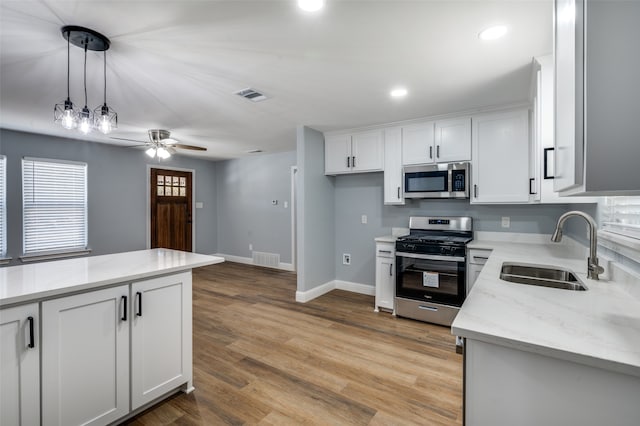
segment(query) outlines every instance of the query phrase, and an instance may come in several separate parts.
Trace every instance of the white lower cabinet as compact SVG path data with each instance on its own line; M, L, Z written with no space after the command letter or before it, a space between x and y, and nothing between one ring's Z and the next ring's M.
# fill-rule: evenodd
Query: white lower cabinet
M9 308L0 309L0 425L18 425L25 426L38 425L40 421L40 349L38 328L39 320L39 311L37 303Z
M493 250L487 249L468 249L467 264L466 294L468 294L473 286L478 276L482 270L492 251Z
M129 413L129 332L130 316L127 312L128 284L42 302L42 425L105 425Z
M42 425L105 425L113 422L146 404L185 384L188 391L192 390L192 369L191 272L185 272L65 297L42 302Z
M390 310L395 312L394 306L395 290L395 243L380 242L376 244L376 283L375 306L374 312L378 312L380 308Z
M192 332L191 311L191 273L185 273L132 283L131 288L131 296L133 301L132 312L131 347L131 398L133 410L188 382L188 390L191 390L192 364L192 355L191 336Z

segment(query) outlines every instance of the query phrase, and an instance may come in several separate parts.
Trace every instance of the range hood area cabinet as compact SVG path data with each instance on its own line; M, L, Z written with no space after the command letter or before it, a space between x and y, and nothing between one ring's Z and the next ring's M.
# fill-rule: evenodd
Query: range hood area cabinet
M450 119L426 122L402 127L402 166L469 161L471 157L471 117L460 117Z
M384 168L384 134L383 130L368 131L346 134L325 135L325 175L330 175L382 171Z
M554 26L555 38L555 169L554 190L564 195L640 195L640 114L638 74L640 67L640 55L637 44L640 39L640 2L630 1L555 0Z

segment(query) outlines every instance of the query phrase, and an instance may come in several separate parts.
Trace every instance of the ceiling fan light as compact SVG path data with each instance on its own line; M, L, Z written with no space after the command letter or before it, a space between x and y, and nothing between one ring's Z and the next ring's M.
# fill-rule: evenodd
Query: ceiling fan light
M159 147L157 150L157 154L158 158L162 159L166 159L170 157L171 155L169 151L165 148L163 147Z
M149 157L154 158L156 155L156 148L154 147L149 147L145 152Z

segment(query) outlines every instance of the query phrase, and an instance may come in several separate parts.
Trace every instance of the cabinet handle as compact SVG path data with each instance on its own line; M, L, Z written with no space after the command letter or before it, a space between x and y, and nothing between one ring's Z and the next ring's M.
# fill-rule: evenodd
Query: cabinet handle
M350 162L350 158L348 155L347 160L347 168L350 168L351 167Z
M478 256L473 256L473 259L475 259L488 260L488 257Z
M391 263L390 263L389 273L389 277L390 276L394 275L392 273L393 264Z
M356 165L356 157L354 156L352 156L352 167L354 167L355 169Z
M136 314L136 315L141 317L142 315L142 293L140 292L136 292L136 296L138 301L138 310Z
M429 158L432 159L433 159L433 146L430 146L429 149Z
M474 184L474 198L477 198L478 194L477 196L477 184Z
M29 343L27 346L30 348L34 348L35 346L34 331L34 318L30 315L27 319L29 323Z
M529 181L529 193L530 195L534 195L537 193L532 191L532 184L535 179L536 178L530 178Z
M387 253L391 254L391 251L389 250L380 250L377 252L382 253Z
M402 188L398 187L397 190L397 198L400 199L400 189Z
M122 296L121 299L123 302L123 314L121 318L122 321L127 321L127 313L128 309L127 300L127 296Z
M439 158L440 158L440 147L438 144L436 147L436 157Z

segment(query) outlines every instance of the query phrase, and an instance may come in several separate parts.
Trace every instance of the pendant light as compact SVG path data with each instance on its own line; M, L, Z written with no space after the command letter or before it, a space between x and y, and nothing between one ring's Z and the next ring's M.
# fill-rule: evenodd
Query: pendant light
M110 39L95 31L81 26L64 26L61 30L63 36L67 41L68 46L67 53L67 99L62 103L56 104L54 108L54 122L59 123L65 128L70 129L77 128L80 132L87 134L95 128L105 134L117 127L117 113L106 105L106 51L110 46ZM104 52L104 104L93 111L88 108L88 103L86 79L87 57L88 50ZM83 78L85 105L79 112L71 101L69 92L70 74L69 68L70 44L80 47L84 49L84 73Z
M56 104L54 108L54 122L59 123L66 129L74 129L77 125L77 112L74 108L73 104L70 99L70 38L67 32L67 97L64 102Z
M106 50L102 52L105 54L103 59L104 69L104 104L94 109L94 117L95 121L94 125L101 133L106 134L110 133L113 129L117 128L117 112L107 106L106 97L106 89L107 85L106 74Z
M86 71L87 49L88 39L84 45L84 94L85 104L83 108L80 113L79 118L78 128L81 133L86 134L90 133L92 129L93 123L93 113L87 106L87 99L86 76Z

